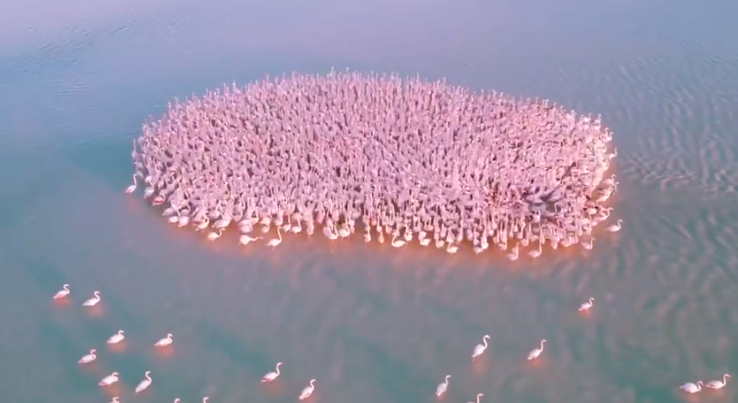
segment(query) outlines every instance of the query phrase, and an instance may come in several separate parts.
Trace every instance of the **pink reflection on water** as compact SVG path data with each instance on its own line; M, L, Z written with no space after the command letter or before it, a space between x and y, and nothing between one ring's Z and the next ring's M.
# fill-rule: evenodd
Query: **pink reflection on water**
M56 308L60 309L61 308L65 308L71 305L71 299L67 297L63 297L65 298L56 299L52 300L52 305Z
M128 341L124 340L114 344L107 344L109 350L116 353L123 353L126 351L127 347L127 342Z
M95 317L100 317L104 314L104 310L100 304L98 304L92 307L85 307L85 312L88 316Z
M163 358L171 357L174 353L175 351L173 345L167 345L169 346L159 347L155 347L154 350L154 355L158 357Z

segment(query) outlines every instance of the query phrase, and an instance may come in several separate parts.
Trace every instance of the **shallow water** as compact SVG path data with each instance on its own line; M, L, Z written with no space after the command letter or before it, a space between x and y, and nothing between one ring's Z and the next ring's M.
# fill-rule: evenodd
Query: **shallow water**
M432 402L434 389L447 373L453 375L445 401L470 402L479 391L487 402L733 402L738 393L731 383L723 391L684 397L675 388L686 381L716 379L724 372L737 372L738 292L737 222L738 78L738 3L675 1L515 1L345 2L253 1L74 1L61 3L35 0L0 13L0 169L0 260L3 276L0 298L0 386L8 402L107 402L114 391L125 402L193 402L208 394L213 402L293 402L310 378L318 378L313 402ZM446 254L418 247L396 250L386 245L365 245L360 239L331 243L319 237L289 237L273 252L258 244L239 249L232 234L210 244L194 233L175 230L139 198L122 194L131 174L130 144L147 115L161 113L172 96L184 97L230 81L244 82L289 71L327 72L331 66L448 78L451 83L552 99L585 112L599 113L616 134L618 190L614 198L615 216L625 221L622 233L598 233L593 252L574 247L511 263L496 255ZM257 380L278 361L285 361L279 381L265 388ZM51 304L51 297L65 281L73 286L70 304ZM549 340L541 360L530 366L524 357L543 337ZM482 359L472 365L469 355L486 332L491 345ZM120 386L104 391L96 383L113 370L121 373ZM123 347L109 350L103 342L120 328L128 335ZM153 370L153 387L139 396L132 393L146 370ZM99 310L84 311L80 305L97 289L103 293ZM157 353L151 345L168 332L174 333L174 347ZM92 348L100 349L97 362L79 369L75 361ZM575 310L590 295L597 299L593 314L581 317Z

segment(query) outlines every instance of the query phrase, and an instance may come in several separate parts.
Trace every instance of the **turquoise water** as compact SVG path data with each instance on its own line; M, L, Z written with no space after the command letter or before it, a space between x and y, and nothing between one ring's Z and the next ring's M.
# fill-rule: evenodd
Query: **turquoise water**
M723 372L738 373L738 314L731 309L738 303L737 221L738 83L738 4L652 1L520 1L341 2L337 1L97 2L86 0L58 3L37 0L18 4L0 16L0 136L0 262L3 290L0 294L0 386L8 402L108 402L114 393L124 402L198 402L207 394L212 402L293 402L312 377L318 380L311 402L430 402L445 374L453 375L444 401L468 402L484 392L483 402L734 402L738 396L734 386L685 398L676 387L687 381L718 379ZM130 144L148 115L159 115L173 97L183 98L227 82L245 82L290 71L322 73L333 67L418 74L430 79L445 77L454 84L547 98L585 112L599 113L614 132L619 154L614 168L621 186L613 201L616 218L625 219L622 232L597 234L593 252L573 248L511 263L499 256L449 255L421 247L397 249L356 239L331 243L321 237L290 236L273 252L258 244L238 247L233 233L211 243L194 233L171 228L149 204L121 192L130 183ZM470 354L485 333L492 336L484 358L472 364ZM284 362L279 380L268 387L258 381L278 361ZM541 359L531 366L525 359L542 337L549 340ZM53 304L50 297L67 282L73 291L67 304ZM124 345L111 350L104 341L119 329L127 331ZM150 369L154 382L147 392L134 396L133 389ZM96 384L114 370L122 377L117 387L102 389ZM85 310L80 306L97 289L103 294L99 309ZM591 315L578 315L577 306L591 295L597 300ZM171 331L174 346L157 352L152 344ZM85 368L75 362L94 347L99 359Z

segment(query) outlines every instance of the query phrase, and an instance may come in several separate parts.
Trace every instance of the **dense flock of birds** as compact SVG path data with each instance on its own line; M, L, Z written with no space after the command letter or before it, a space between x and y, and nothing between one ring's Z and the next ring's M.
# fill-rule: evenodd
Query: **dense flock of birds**
M614 176L603 178L617 152L608 148L612 136L599 117L582 116L544 100L519 100L497 92L475 92L440 81L432 82L389 75L332 72L324 76L298 75L251 83L244 88L227 87L181 102L175 101L161 119L144 123L142 135L133 141L134 182L125 192L133 193L142 178L145 198L151 198L153 206L166 205L162 214L179 227L191 225L198 231L207 230L207 239L217 240L232 223L242 232L238 243L245 245L264 238L252 234L258 227L265 235L275 226L278 234L266 242L274 248L282 242L282 232L313 234L317 227L330 241L348 237L359 230L367 243L373 239L400 248L416 240L422 246L432 245L454 254L468 241L476 254L496 246L516 261L522 248L530 245L529 256L540 257L544 244L554 249L580 243L586 250L593 247L592 229L610 216L612 208L603 205L618 187ZM622 220L607 229L619 231Z
M497 92L477 93L439 81L432 82L389 75L332 72L325 76L295 75L252 83L243 88L227 87L181 103L175 101L161 119L143 124L143 134L133 142L134 182L125 191L133 194L142 178L145 198L151 198L153 206L166 205L162 214L179 227L191 225L198 231L207 230L207 239L217 240L232 223L240 230L239 244L246 245L263 237L250 235L258 226L264 235L276 226L277 238L268 239L267 246L275 247L282 243L282 232L314 234L316 225L329 240L349 237L359 228L366 242L390 240L392 247L403 247L416 239L421 246L432 245L455 254L467 239L477 255L493 245L506 252L509 259L517 261L521 247L533 246L527 253L534 258L541 255L544 243L555 249L579 243L584 249L593 249L593 227L609 218L612 208L603 205L618 188L615 176L603 177L618 150L609 151L612 135L598 117L582 116L544 100L518 100ZM685 393L697 393L703 388L722 389L731 375L725 374L721 380L689 382L679 386ZM488 347L489 334L472 351L472 361L482 356ZM546 338L526 358L534 361L543 354ZM435 389L438 398L448 391L451 374ZM261 382L273 382L280 374L281 361L274 372L266 374ZM314 378L298 397L304 400L315 391ZM150 371L135 390L141 392L151 385ZM118 381L117 371L100 381L102 387ZM589 312L595 304L591 297L579 307L579 312ZM154 345L162 347L172 343L171 333ZM605 228L613 233L621 229L622 219ZM122 330L107 341L115 344L125 337ZM70 293L67 285L54 298L65 298ZM96 360L94 349L79 364ZM98 293L84 305L92 306L100 300Z
M685 392L692 394L701 391L703 386L712 389L721 389L727 384L727 380L732 375L725 373L721 380L713 380L706 383L702 381L688 382L678 387ZM488 347L489 335L484 335L481 343L476 345L473 350L471 356L472 361L476 360L484 354ZM142 380L135 389L135 393L143 392L152 385L151 371L146 371ZM278 362L275 367L275 371L266 373L261 379L261 383L267 383L275 381L279 376L282 362ZM314 392L316 379L311 379L308 384L298 396L298 400L304 400L310 397ZM542 355L547 339L542 339L538 348L531 350L527 357L528 361L536 360ZM119 379L119 372L113 372L98 383L102 388L115 384ZM451 375L446 375L443 381L436 388L435 394L439 399L448 389ZM83 365L89 364L97 359L97 349L92 349L89 353L78 360L78 364ZM173 336L170 332L167 336L154 343L155 348L164 348L173 344ZM588 313L593 309L595 299L591 296L586 302L582 303L578 309L580 313ZM106 341L108 345L118 344L125 339L124 330L120 330ZM95 291L92 297L81 304L85 307L95 307L101 300L100 293ZM61 290L54 295L53 299L58 300L68 298L70 294L69 284L64 284ZM476 395L476 403L479 403L484 394L480 393ZM120 403L118 396L112 398L111 403ZM203 397L202 403L208 403L209 397ZM180 399L176 398L173 403L179 403Z

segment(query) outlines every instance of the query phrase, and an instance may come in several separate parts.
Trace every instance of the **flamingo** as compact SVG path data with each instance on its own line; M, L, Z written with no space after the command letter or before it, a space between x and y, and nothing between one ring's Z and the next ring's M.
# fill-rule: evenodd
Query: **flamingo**
M205 217L205 219L197 224L195 230L198 231L205 230L203 229L207 228L210 222L208 217Z
M314 384L316 380L317 379L311 379L308 387L304 388L299 397L299 400L303 400L306 399L311 396L314 391L315 387Z
M97 358L96 355L96 349L92 349L89 353L78 360L78 364L85 364L89 363L93 361Z
M152 381L151 376L150 378L151 371L146 371L145 374L145 379L141 381L135 389L135 393L138 393L143 391L146 389L151 385Z
M535 258L539 257L542 253L542 242L539 242L538 245L538 249L536 250L529 251L529 253L528 253L530 257Z
M590 297L587 301L581 304L578 310L579 312L587 311L592 308L595 300L593 297Z
M161 195L156 195L152 201L152 206L158 206L164 204L165 200L166 201L165 197Z
M282 241L282 239L280 229L281 228L277 227L278 237L278 239L271 239L267 244L267 246L272 246L270 247L274 248L279 245Z
M222 234L224 230L222 227L218 232L212 232L208 233L207 238L208 240L213 241L219 238Z
M276 369L274 370L277 372L270 372L264 375L264 376L261 381L261 383L265 383L274 381L280 374L280 367L282 364L282 362L278 362L276 365Z
M441 397L446 391L448 387L449 381L451 377L451 375L446 375L444 381L437 386L436 393L435 393L437 397Z
M491 337L489 335L485 335L483 338L483 344L480 344L476 345L473 351L472 358L474 360L480 356L484 353L488 346L487 340Z
M118 372L114 372L112 373L101 380L98 385L101 386L107 386L112 385L112 384L117 382L118 380L119 373Z
M244 235L246 234L239 236L239 244L244 245L244 246L249 244L251 242L262 239L262 237L251 237L248 235Z
M172 333L168 333L166 337L161 339L155 343L155 346L160 347L168 346L168 345L172 344L173 340L172 337L173 337Z
M679 388L687 393L693 394L699 392L702 388L703 385L703 381L698 381L696 384L691 382L688 382L680 386Z
M622 219L618 219L617 224L612 225L606 228L608 231L613 232L617 232L621 230L622 223L623 221Z
M715 389L715 390L723 388L727 383L727 378L731 378L731 375L727 373L726 372L723 376L722 381L720 380L714 380L707 382L704 386L711 389Z
M101 300L99 291L94 291L93 296L94 294L94 297L87 300L83 303L83 306L90 307L97 305L100 301Z
M133 184L132 184L125 189L125 193L128 194L133 193L135 190L137 186L136 174L133 174L132 176L133 180Z
M457 245L450 243L447 245L446 252L450 254L454 254L458 251L459 247Z
M116 334L111 336L107 341L108 344L116 344L122 341L125 337L124 332L123 330L119 330Z
M53 299L60 299L65 297L69 295L70 293L69 284L64 284L62 288L62 290L58 291L53 297Z
M406 241L402 240L397 240L397 235L394 235L392 239L391 245L396 248L397 248L401 247L405 245Z
M483 394L482 393L478 393L476 397L476 403L480 403L480 400L482 396L483 398ZM475 403L473 402L467 402L470 403Z
M533 360L539 357L543 351L544 349L544 345L547 341L546 339L542 339L540 343L540 348L535 349L530 352L528 356L528 360Z

